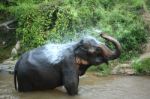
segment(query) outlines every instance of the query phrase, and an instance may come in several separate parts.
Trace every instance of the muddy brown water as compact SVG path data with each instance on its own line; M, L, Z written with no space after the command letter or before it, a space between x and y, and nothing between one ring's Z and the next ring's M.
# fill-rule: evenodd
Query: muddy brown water
M79 95L75 96L69 96L66 94L66 90L62 87L57 88L54 90L40 91L24 93L19 93L16 91L15 91L13 83L13 75L0 74L0 99L71 99L69 98L74 99L150 99L150 76L114 76L98 77L96 76L92 73L87 73L84 77L80 78L79 93Z

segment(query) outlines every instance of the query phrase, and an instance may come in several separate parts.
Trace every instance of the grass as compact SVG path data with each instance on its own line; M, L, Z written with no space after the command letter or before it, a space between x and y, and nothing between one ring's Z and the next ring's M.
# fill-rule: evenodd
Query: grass
M92 71L97 72L97 75L100 76L106 76L110 74L111 72L111 67L109 65L103 64L102 65L96 66L92 66L87 70L90 72L94 72Z
M134 61L132 65L137 74L150 74L150 58L146 58L144 59L139 60L141 59L139 59Z

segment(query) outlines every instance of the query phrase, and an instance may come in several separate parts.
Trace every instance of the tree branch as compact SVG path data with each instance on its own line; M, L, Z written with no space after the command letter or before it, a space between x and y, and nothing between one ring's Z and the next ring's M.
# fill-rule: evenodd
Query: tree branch
M12 24L18 20L14 19L12 20L10 20L5 22L1 24L0 23L0 28L3 27L4 27L9 30L15 29L17 28L12 28L8 26L11 24Z

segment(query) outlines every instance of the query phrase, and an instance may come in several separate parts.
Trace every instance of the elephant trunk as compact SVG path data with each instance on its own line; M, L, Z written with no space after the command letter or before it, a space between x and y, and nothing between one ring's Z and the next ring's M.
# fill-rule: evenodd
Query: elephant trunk
M110 36L106 35L108 34L101 33L100 36L106 40L107 40L113 43L115 47L115 49L116 50L112 51L106 46L104 44L100 45L100 49L101 48L103 52L103 56L109 60L112 60L118 58L121 54L121 46L119 42L114 38Z

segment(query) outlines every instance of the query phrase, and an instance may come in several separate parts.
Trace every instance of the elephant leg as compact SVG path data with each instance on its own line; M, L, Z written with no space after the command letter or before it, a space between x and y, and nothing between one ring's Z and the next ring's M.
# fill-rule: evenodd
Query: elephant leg
M34 90L33 89L33 87L31 83L30 84L30 80L24 79L27 77L20 77L22 78L18 77L18 91L22 92L26 92Z
M68 94L70 95L74 95L78 94L78 87L79 81L79 77L76 71L74 70L75 71L69 70L65 70L64 73L63 82Z
M32 85L28 82L26 81L27 82L23 82L23 87L22 85L23 89L23 92L26 92L34 90L33 89Z

